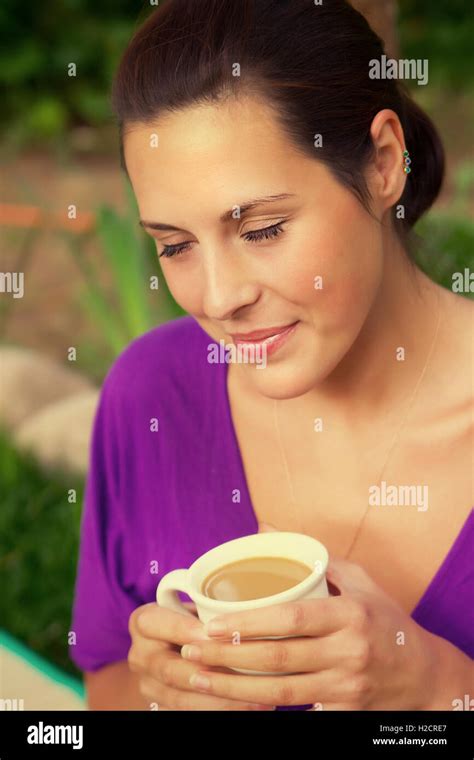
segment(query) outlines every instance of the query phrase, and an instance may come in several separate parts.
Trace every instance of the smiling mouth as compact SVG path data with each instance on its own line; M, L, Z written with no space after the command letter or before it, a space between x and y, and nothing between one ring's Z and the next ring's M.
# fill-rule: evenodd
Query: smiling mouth
M288 325L284 325L279 327L271 327L253 331L248 333L230 333L231 336L236 343L255 343L262 342L265 340L282 334L298 323L295 322Z
M293 333L299 323L299 320L291 324L279 327L273 327L255 331L244 334L230 334L236 346L244 346L249 347L253 346L258 347L264 347L268 354L274 353Z

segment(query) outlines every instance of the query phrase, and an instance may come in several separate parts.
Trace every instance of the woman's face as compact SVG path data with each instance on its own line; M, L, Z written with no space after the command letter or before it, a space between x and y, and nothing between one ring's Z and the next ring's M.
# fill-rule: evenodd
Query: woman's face
M342 186L322 163L300 154L290 143L269 111L249 100L233 101L218 105L192 108L161 118L154 126L134 125L124 139L125 159L140 211L140 217L145 223L169 225L177 229L160 230L144 227L155 238L158 253L176 251L173 256L160 256L163 274L177 303L194 317L215 342L235 343L234 335L258 332L275 334L293 324L295 328L282 338L267 343L265 369L248 362L238 366L255 390L269 398L291 398L303 394L327 378L351 348L367 318L381 282L383 267L381 228L349 190ZM272 196L286 196L243 211L247 202ZM230 210L228 218L219 219Z

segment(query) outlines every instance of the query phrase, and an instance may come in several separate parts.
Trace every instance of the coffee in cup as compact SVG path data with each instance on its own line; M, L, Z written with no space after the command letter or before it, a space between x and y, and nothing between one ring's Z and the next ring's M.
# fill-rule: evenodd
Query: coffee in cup
M244 558L225 565L212 571L203 582L201 590L206 597L217 600L231 602L251 600L275 595L291 588L299 583L312 573L312 568L297 560L284 557L263 556Z

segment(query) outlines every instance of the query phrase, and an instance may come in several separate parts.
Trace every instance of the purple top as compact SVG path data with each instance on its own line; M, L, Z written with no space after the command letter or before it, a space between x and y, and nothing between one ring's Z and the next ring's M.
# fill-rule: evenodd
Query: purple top
M81 537L71 629L76 633L76 644L69 647L70 658L82 670L91 672L115 661L126 660L131 643L127 622L133 608L155 600L156 585L172 569L189 567L201 554L223 542L258 531L230 411L226 380L228 364L208 364L208 345L214 341L191 316L185 316L155 328L132 342L115 361L104 382L94 423L90 461L81 526ZM419 625L448 640L474 658L474 570L472 561L474 538L474 510L472 510L450 550L411 616ZM235 490L240 490L240 503L235 502ZM188 595L178 592L182 601L189 601Z

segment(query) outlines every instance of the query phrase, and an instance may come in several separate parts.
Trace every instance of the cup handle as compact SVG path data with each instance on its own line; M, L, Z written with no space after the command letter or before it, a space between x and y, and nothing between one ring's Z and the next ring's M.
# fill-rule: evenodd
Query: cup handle
M177 595L177 591L184 592L195 601L188 583L188 569L178 569L168 573L162 578L157 587L156 594L156 600L158 605L179 613L189 616L196 617L191 611L186 608Z

